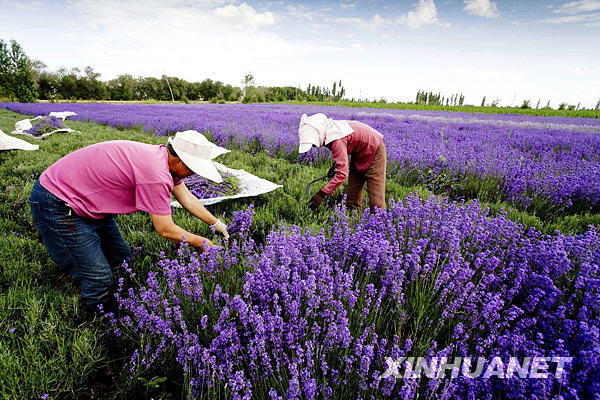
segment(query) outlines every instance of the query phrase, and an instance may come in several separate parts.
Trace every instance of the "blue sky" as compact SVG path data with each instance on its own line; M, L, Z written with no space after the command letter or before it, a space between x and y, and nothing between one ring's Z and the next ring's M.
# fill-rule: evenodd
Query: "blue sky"
M480 104L484 95L489 103L496 99L503 105L520 105L524 98L543 105L550 101L555 108L561 101L593 108L600 97L600 0L530 0L524 1L502 0L303 1L157 0L62 0L12 1L0 0L0 39L17 39L30 57L41 60L51 69L91 66L107 80L125 72L139 76L172 75L195 81L209 78L240 86L243 75L251 71L258 84L299 86L304 89L309 83L330 86L334 80L342 80L348 96L358 98L385 98L390 101L413 100L417 90L440 91L445 94L464 93L467 103Z

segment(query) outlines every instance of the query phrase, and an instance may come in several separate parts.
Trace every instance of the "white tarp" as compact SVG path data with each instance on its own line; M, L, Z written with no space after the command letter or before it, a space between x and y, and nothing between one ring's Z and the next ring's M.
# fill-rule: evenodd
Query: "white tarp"
M64 111L62 112L50 112L48 116L50 117L54 117L64 120L69 117L71 116L78 115L74 112L68 111Z
M31 144L27 141L12 137L6 134L0 129L0 150L26 150L30 151L39 149L39 146Z
M238 194L230 196L224 196L205 199L199 199L203 205L211 205L225 200L238 198L255 196L270 192L281 187L282 186L256 176L242 169L238 170L229 168L220 163L214 162L215 165L218 171L225 174L232 175L239 180ZM172 201L171 206L181 208L181 205L176 201Z
M33 127L32 121L43 120L49 117L55 117L63 120L73 115L77 115L76 113L68 111L63 112L51 112L48 117L42 116L37 116L31 119L26 119L19 121L15 123L15 129L10 133L18 135L26 135L32 138L37 139L42 139L55 133L60 132L79 132L69 128L61 128L45 133L41 135L35 136L25 132Z

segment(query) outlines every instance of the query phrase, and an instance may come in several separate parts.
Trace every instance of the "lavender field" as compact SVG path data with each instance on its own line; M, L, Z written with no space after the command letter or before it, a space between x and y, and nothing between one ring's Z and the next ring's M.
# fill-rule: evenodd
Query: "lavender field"
M116 127L142 127L145 131L159 136L190 129L209 134L218 145L254 152L264 149L275 156L296 160L297 126L301 113L325 112L334 119L356 119L371 125L384 134L392 173L405 184L424 183L435 192L461 198L508 202L524 210L529 210L543 218L551 218L558 213L598 212L600 204L600 119L478 114L405 110L392 110L284 105L178 105L42 104L5 103L0 106L19 113L31 115L46 115L52 111L76 111L78 121L89 121ZM313 151L298 161L311 162L329 157L326 151Z
M79 116L66 124L80 130L82 135L54 136L39 143L46 148L27 159L2 154L0 169L2 196L0 226L11 241L1 242L6 265L9 254L30 254L13 273L3 272L2 280L17 279L22 270L48 262L28 228L27 212L20 201L34 177L55 158L88 142L127 137L158 144L171 133L191 128L207 134L215 143L233 150L226 161L284 185L282 191L248 201L223 202L214 211L224 213L233 236L222 248L201 254L155 241L141 215L124 216L118 221L137 254L119 273L118 300L121 314L110 316L109 337L117 349L109 353L114 381L102 398L118 398L144 391L155 398L318 399L595 399L600 391L600 224L592 223L580 230L543 232L489 205L508 204L530 218L596 221L600 212L600 120L589 119L287 105L145 105L0 103L0 107L25 115L46 115L52 111L75 111ZM357 119L381 131L388 149L388 208L374 213L349 213L340 203L311 214L300 195L309 176L319 176L329 165L327 150L297 154L297 124L302 113L324 112L335 119ZM58 397L88 383L92 372L61 390L30 384L29 398L50 391ZM23 342L12 336L0 366L27 358L14 350ZM427 374L405 374L410 357L425 358ZM439 366L460 358L474 363L444 370ZM8 310L0 322L7 329L19 315ZM102 371L101 362L90 355L89 371ZM16 384L22 376L3 367L2 372ZM556 359L568 359L562 375L557 372ZM3 110L6 125L21 117ZM16 203L24 222L12 223ZM175 215L194 228L191 216ZM23 308L20 301L12 300L10 310ZM29 335L26 324L15 329ZM411 192L416 186L429 192Z

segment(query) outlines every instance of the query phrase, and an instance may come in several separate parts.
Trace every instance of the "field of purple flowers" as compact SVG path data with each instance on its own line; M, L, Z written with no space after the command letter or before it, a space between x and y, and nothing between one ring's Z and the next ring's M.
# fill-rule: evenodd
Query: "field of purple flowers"
M78 112L77 119L120 127L139 127L158 136L189 128L208 133L218 144L268 159L284 160L286 166L302 163L320 165L329 155L320 150L299 158L296 149L297 122L302 113L325 112L334 118L363 120L383 133L390 156L390 185L419 183L450 196L391 198L388 209L360 215L348 213L343 207L306 216L319 221L311 229L295 224L296 218L262 221L255 217L268 206L263 202L235 212L228 223L233 239L202 255L185 246L152 260L148 253L137 254L120 273L118 290L119 314L111 317L112 329L123 342L128 379L147 388L163 378L176 383L177 390L167 393L172 397L202 398L337 399L595 399L600 391L600 226L590 226L581 234L555 232L547 235L509 219L504 212L492 213L478 201L461 200L482 197L509 201L522 209L555 213L598 212L600 203L600 120L488 115L281 105L212 105L0 104L27 116L65 110ZM484 375L451 377L450 370L439 379L385 374L391 361L405 357L485 358ZM536 378L505 375L513 358L572 357L562 378L549 374ZM281 195L273 200L278 208L296 210L298 199ZM264 239L253 234L257 224L272 226ZM305 183L286 181L287 186Z
M297 124L302 113L324 112L336 119L356 119L371 125L384 134L390 162L390 171L403 185L424 184L437 193L448 195L455 199L476 198L487 201L505 201L544 218L550 218L562 213L598 212L600 206L600 119L477 114L406 110L391 110L290 105L281 104L275 105L122 105L100 104L31 104L5 103L0 106L22 114L37 115L67 109L78 113L77 120L107 124L114 127L129 127L138 126L155 135L166 135L189 129L207 132L218 145L254 152L264 149L276 156L297 160ZM328 157L327 151L315 151L299 158L305 162L313 162Z
M600 391L600 332L599 306L600 238L594 228L582 236L542 235L534 230L527 231L503 216L491 218L475 203L465 206L434 198L425 201L411 197L375 214L365 214L356 222L342 209L337 209L326 228L317 234L295 226L275 228L262 246L249 237L253 209L236 212L232 226L238 237L225 250L199 254L184 246L175 258L163 257L155 271L139 279L130 267L128 278L120 279L118 300L127 315L112 320L119 335L144 338L130 358L131 373L170 361L179 365L194 399L219 397L289 399L344 398L466 398L470 399L517 398L587 399ZM394 359L410 355L443 356L501 357L506 366L510 357L574 357L566 376L560 379L494 379L397 379L393 376L383 377L388 356Z

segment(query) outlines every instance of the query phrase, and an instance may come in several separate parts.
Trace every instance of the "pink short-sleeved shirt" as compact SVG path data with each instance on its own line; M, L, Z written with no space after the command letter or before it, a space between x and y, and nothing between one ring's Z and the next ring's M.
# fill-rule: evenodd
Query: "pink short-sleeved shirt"
M114 140L91 145L71 153L60 159L43 172L40 178L40 185L65 202L81 217L99 219L111 214L124 214L142 211L159 215L171 215L171 190L182 181L178 179L174 179L170 173L168 163L168 149L163 145L153 145L124 140Z

